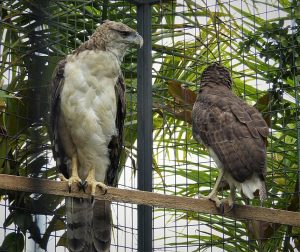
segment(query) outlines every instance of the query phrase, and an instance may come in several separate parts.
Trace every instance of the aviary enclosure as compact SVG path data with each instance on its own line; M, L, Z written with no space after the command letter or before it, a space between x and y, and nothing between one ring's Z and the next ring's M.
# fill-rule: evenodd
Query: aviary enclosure
M0 117L0 173L18 176L58 180L48 135L48 89L53 70L57 62L87 39L102 20L108 19L123 22L139 31L145 42L142 51L133 50L124 58L123 71L126 80L127 112L125 127L125 140L119 184L119 188L147 190L167 195L185 196L196 199L199 193L208 194L217 178L217 168L204 147L196 143L192 136L191 125L191 111L199 86L199 79L204 68L213 62L220 60L231 72L234 84L233 91L260 111L270 128L267 158L267 178L268 198L263 207L299 212L300 122L299 117L300 35L300 0L294 0L175 0L171 1L139 0L134 1L44 0L31 1L21 0L3 0L0 4L0 85ZM114 229L111 251L300 251L300 228L292 225L276 224L264 221L231 218L220 215L165 208L139 206L135 204L115 202L113 206ZM67 251L65 231L64 198L53 195L1 190L0 213L0 251ZM258 199L247 201L239 195L235 204L244 205L261 206ZM228 193L228 187L224 181L221 190L225 197Z

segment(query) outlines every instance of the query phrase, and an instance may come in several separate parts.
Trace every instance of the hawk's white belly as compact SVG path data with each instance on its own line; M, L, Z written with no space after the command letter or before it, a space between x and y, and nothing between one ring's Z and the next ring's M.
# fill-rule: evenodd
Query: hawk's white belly
M115 123L117 107L116 102L115 87L120 71L119 63L114 55L109 52L99 51L84 51L76 55L72 55L68 56L64 74L65 78L65 83L61 95L61 110L63 118L78 155L80 166L78 171L81 179L85 179L90 168L96 168L95 176L97 181L104 182L105 177L109 162L109 153L107 147L113 135L118 135Z

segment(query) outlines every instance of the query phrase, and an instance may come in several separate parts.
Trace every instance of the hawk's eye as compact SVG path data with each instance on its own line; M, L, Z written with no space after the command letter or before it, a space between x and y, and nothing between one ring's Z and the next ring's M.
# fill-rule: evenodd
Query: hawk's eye
M120 35L121 33L121 36L126 37L132 34L131 33L130 31L119 31L118 31Z

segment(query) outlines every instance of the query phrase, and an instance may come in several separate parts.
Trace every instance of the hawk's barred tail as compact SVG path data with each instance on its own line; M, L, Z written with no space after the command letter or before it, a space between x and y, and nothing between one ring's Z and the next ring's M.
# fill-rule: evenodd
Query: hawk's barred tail
M90 199L66 198L66 205L67 227L68 248L70 252L110 252L111 235L111 231L112 223L110 202L106 201L94 201L92 204Z
M259 188L260 201L262 202L267 199L267 190L265 181L262 181L261 186L260 190Z

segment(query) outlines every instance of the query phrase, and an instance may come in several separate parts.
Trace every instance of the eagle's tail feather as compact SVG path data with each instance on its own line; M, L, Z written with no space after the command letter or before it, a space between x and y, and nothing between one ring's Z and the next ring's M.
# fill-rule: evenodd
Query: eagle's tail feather
M68 245L70 252L107 252L110 250L111 236L111 229L112 223L110 202L106 201L95 201L92 203L90 199L66 198L67 231Z
M67 227L67 234L69 251L74 252L79 252L90 251L91 243L92 243L91 238L92 213L92 205L90 199L75 198L71 198L67 197L66 200L66 205Z
M93 242L95 249L95 251L107 252L110 250L111 238L112 223L111 204L109 201L98 201L98 200L94 202L93 213L93 223L97 223L97 225L93 225Z

